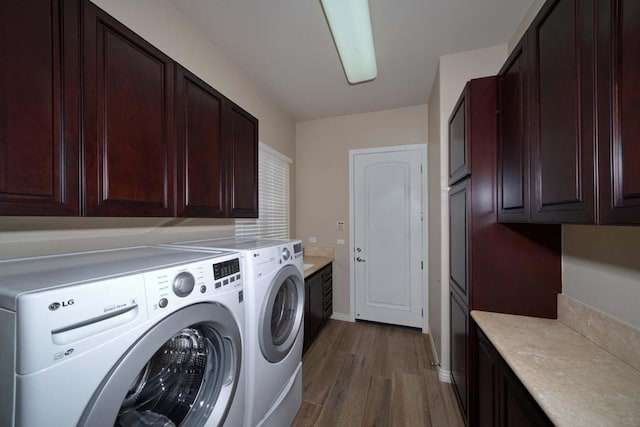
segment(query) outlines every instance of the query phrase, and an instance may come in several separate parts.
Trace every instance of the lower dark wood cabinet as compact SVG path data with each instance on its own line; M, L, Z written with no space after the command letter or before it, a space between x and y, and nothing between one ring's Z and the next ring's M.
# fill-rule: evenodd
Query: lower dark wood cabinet
M326 322L331 316L333 312L332 307L333 307L332 300L332 266L330 265L322 270L323 288L323 322Z
M304 323L304 334L303 353L307 350L318 335L326 322L330 318L332 311L332 265L330 264L305 279L305 300Z
M476 395L478 402L478 411L477 418L470 420L470 425L507 427L536 426L553 426L552 422L535 401L528 391L495 349L481 330L476 325L478 354L477 361L478 378Z

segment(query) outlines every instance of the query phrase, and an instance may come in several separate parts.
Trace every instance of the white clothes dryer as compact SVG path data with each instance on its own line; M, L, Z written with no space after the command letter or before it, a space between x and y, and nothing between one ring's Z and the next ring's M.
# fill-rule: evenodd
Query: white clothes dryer
M226 252L198 253L158 247L130 248L4 261L0 262L0 371L0 425L26 427L59 426L198 426L242 426L244 414L243 339L244 321L243 283L238 254Z
M179 247L201 250L227 250L238 251L241 256L245 295L246 376L247 384L246 390L247 402L245 409L245 426L268 426L281 427L290 425L302 404L302 361L304 296L304 275L302 245L300 240L286 240L234 238L183 242L173 244Z

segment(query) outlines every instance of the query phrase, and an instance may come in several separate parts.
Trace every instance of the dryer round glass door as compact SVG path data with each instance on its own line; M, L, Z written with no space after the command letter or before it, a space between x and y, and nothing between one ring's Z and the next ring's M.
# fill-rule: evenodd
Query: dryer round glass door
M112 424L116 426L202 426L212 421L214 425L222 424L229 410L239 378L242 351L239 327L231 313L225 308L216 304L201 303L182 309L164 319L145 334L129 350L114 368L93 397L83 416L83 425L105 425L104 420L114 420Z
M298 269L292 265L287 265L277 273L269 286L261 311L260 319L259 336L260 345L263 356L269 361L275 363L286 357L294 343L301 328L304 305L304 281Z

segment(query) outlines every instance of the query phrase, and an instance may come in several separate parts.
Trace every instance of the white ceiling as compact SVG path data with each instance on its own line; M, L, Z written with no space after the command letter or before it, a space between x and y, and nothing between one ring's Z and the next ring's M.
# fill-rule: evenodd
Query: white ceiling
M297 121L354 113L367 112L427 103L439 56L500 44L507 42L534 0L369 0L379 76L371 82L348 85L319 0L171 0L174 5L206 33L219 48L256 83L258 88Z

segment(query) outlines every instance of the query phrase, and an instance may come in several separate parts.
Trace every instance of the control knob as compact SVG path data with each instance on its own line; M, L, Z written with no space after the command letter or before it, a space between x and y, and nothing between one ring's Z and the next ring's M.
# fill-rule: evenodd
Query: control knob
M193 291L195 284L195 278L191 273L187 272L180 272L175 278L173 282L173 290L175 294L179 297L185 297L189 295Z
M282 258L286 261L290 259L291 254L289 249L285 247L285 248L282 249Z

